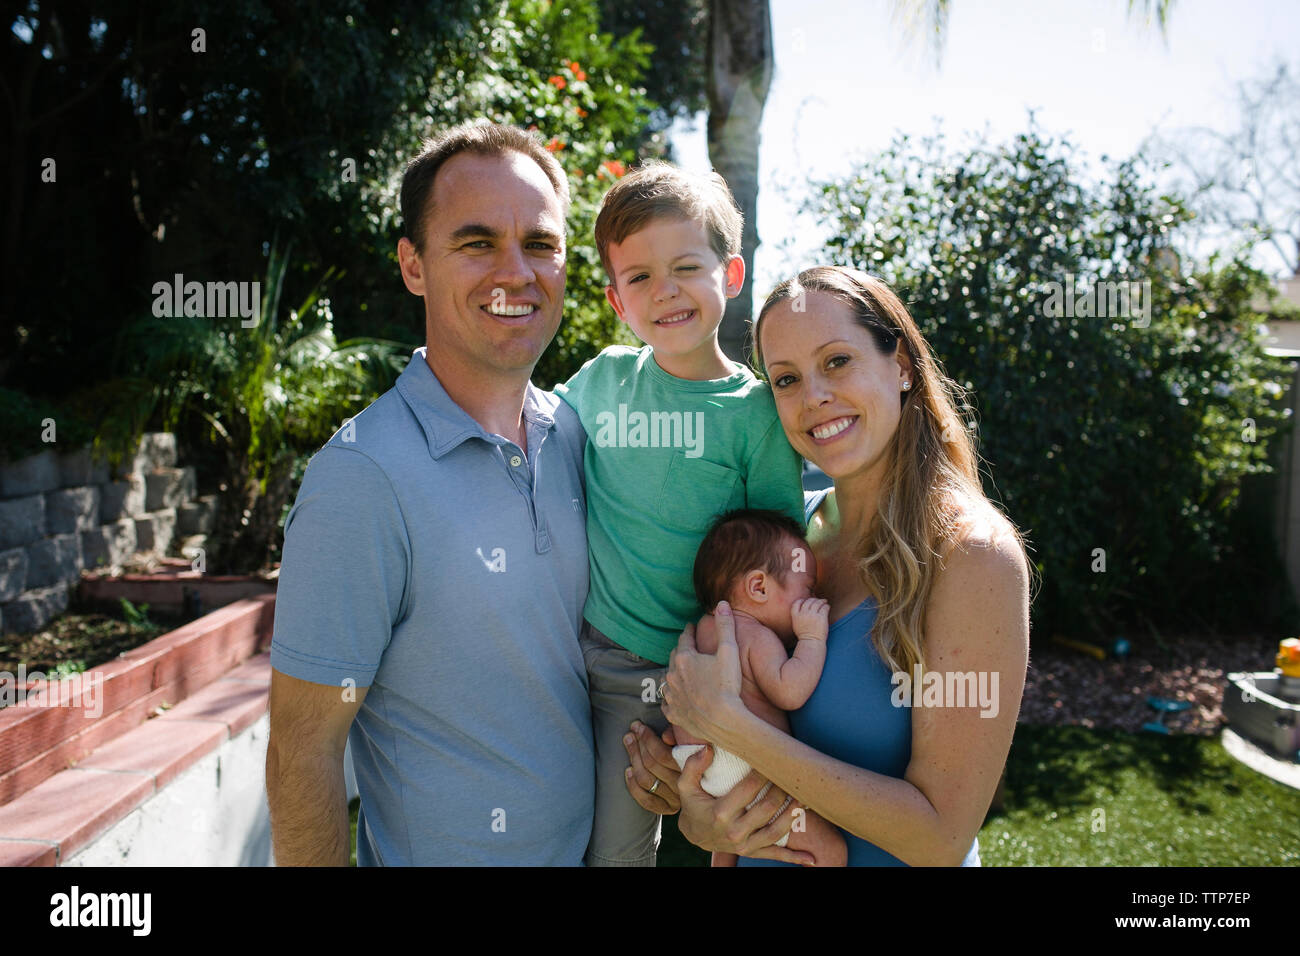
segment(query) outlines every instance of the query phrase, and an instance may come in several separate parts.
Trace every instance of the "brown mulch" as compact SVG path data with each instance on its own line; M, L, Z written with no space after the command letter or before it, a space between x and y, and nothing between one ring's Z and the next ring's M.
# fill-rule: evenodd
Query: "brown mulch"
M148 642L183 622L179 616L149 611L147 624L131 625L122 619L121 612L103 613L90 607L77 606L33 633L0 635L0 673L16 674L20 662L28 673L35 671L48 675L61 665L74 664L73 670L89 669L116 659L120 654Z
M1194 706L1186 711L1166 715L1164 722L1176 734L1217 735L1224 723L1221 709L1227 673L1272 671L1280 638L1255 635L1226 638L1191 636L1165 638L1166 653L1153 640L1135 644L1125 660L1099 660L1035 635L1019 719L1020 723L1044 725L1078 725L1091 728L1113 728L1136 732L1159 715L1146 702L1149 695L1171 700L1190 700Z

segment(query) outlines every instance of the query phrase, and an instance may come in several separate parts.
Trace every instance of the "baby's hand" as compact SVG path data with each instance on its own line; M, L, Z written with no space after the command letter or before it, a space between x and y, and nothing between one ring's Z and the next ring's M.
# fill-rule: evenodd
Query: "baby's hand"
M799 639L826 641L828 633L829 601L818 598L808 598L795 601L792 605L791 611L793 630Z

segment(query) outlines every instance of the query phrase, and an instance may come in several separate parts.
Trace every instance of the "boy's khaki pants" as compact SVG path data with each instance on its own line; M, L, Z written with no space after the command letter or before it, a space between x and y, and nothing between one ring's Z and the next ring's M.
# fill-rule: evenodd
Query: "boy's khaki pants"
M661 734L667 727L656 692L666 675L666 667L640 657L619 646L584 620L580 638L589 684L596 758L596 797L592 836L584 859L587 866L655 866L662 818L641 808L628 793L624 777L629 758L622 741L635 719Z

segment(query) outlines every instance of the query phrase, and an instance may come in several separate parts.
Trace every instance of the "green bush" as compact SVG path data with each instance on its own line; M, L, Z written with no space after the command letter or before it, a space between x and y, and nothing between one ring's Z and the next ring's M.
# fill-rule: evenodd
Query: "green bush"
M120 389L107 383L100 383L57 401L32 396L22 391L0 387L0 461L15 461L51 448L61 451L92 446L98 458L117 463L132 449L143 431L154 402L153 387Z
M1276 403L1290 379L1284 363L1265 354L1252 301L1270 286L1265 276L1246 265L1248 249L1197 263L1174 252L1192 215L1180 200L1153 190L1141 158L1107 166L1106 182L1087 181L1082 159L1070 143L1048 141L1033 127L1006 145L950 150L939 136L916 143L904 136L844 180L821 182L807 206L833 229L825 257L878 274L899 289L949 375L973 392L987 490L1029 536L1043 585L1033 610L1038 628L1106 631L1122 623L1204 620L1238 630L1269 603L1256 600L1277 583L1273 555L1255 555L1233 542L1232 521L1243 477L1268 470L1268 446L1288 415ZM1103 281L1148 283L1123 313L1123 300L1104 299L1106 316L1064 314L1064 286L1072 280L1079 292Z
M41 451L46 447L41 438L44 423L52 420L57 424L60 415L51 402L33 398L21 392L6 388L0 388L0 456L5 460L16 460Z
M117 388L130 389L153 382L162 428L175 431L208 472L221 475L221 500L207 563L209 571L254 571L277 558L283 515L301 480L301 460L324 444L349 418L391 385L407 362L406 347L381 339L356 339L340 342L336 339L329 299L319 293L331 275L325 274L294 309L282 308L286 276L292 272L288 255L273 247L262 289L258 324L246 329L238 322L193 316L143 317L124 330L120 343L140 377L119 379Z

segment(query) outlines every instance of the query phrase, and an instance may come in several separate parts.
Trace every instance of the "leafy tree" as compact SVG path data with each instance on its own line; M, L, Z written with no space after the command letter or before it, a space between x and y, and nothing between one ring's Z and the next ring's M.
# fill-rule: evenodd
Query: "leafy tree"
M677 117L693 115L706 109L706 86L708 70L705 42L710 5L704 0L649 0L631 4L623 0L601 0L601 27L614 36L627 36L636 31L636 39L650 45L650 65L644 76L645 92L657 105L650 116L646 131L651 134L666 130Z
M321 266L355 267L359 210L330 187L341 178L340 158L356 157L363 165L436 51L467 18L470 4L339 0L317 6L310 17L283 0L201 0L188 4L127 4L32 0L11 11L2 76L11 106L12 149L3 154L11 203L6 210L0 311L0 380L35 394L103 377L96 348L146 305L152 283L180 271L202 280L255 279L265 269L265 243L286 223L304 258Z
M892 0L892 16L907 42L914 43L921 41L928 42L936 65L941 63L947 37L949 16L954 5L953 0ZM1161 35L1167 39L1168 25L1175 6L1175 0L1125 0L1129 19L1139 19L1144 28L1149 28L1154 18Z
M601 34L597 1L453 0L447 2L336 0L314 6L310 18L281 0L130 6L31 0L12 13L1 79L11 98L12 147L3 157L8 189L0 302L0 385L41 400L56 400L107 377L100 358L117 332L148 306L152 284L178 273L200 281L254 280L264 273L271 236L293 241L302 271L289 274L291 298L306 294L313 276L335 269L330 292L340 336L369 335L418 343L423 335L422 312L398 280L396 198L402 165L417 152L422 139L451 124L483 117L530 126L563 147L557 155L581 185L573 226L572 321L566 324L549 377L560 378L618 333L588 265L589 223L582 216L612 177L601 165L630 162L654 107L640 88L649 48L633 38ZM44 157L54 161L54 182L41 182Z
M188 459L209 464L200 477L224 485L223 567L248 571L274 555L276 526L306 457L390 382L395 341L406 351L423 341L423 309L401 284L396 257L399 175L426 137L458 122L487 119L534 128L568 171L573 194L564 325L534 376L544 386L563 379L610 341L632 341L605 302L591 230L600 196L634 158L655 106L640 87L650 48L635 38L601 34L598 0L530 0L374 3L340 0L315 5L310 16L279 0L236 0L143 8L33 0L13 14L2 78L14 98L15 149L5 156L19 202L6 209L7 249L0 316L0 406L21 420L5 427L5 455L29 450L42 416L57 413L61 439L90 434L122 446L147 425L177 427ZM268 301L262 326L248 331L235 320L151 317L152 286L177 274L199 282L265 279L265 291L301 307L284 315ZM43 155L56 159L55 180L36 187ZM292 269L273 247L276 235L295 253Z
M1226 229L1229 235L1251 234L1270 247L1291 274L1300 275L1300 178L1296 174L1296 154L1300 146L1300 75L1293 74L1285 62L1277 62L1266 75L1241 84L1237 92L1240 114L1239 127L1226 133L1202 126L1155 139L1147 148L1176 157L1174 177L1180 188L1190 194L1190 203L1202 214L1208 224Z
M1043 583L1034 611L1040 628L1105 629L1130 621L1186 621L1198 614L1236 628L1265 605L1246 596L1261 597L1277 584L1275 553L1241 548L1233 521L1243 479L1268 470L1268 448L1286 416L1275 405L1290 377L1281 362L1265 354L1252 301L1269 283L1247 264L1248 249L1183 266L1175 250L1191 215L1178 198L1154 193L1141 159L1111 165L1106 183L1085 182L1077 154L1067 142L1052 142L1032 127L1009 144L951 151L939 136L917 143L905 136L846 179L822 183L807 209L835 227L825 256L878 274L898 288L950 376L973 393L987 491L1029 535ZM1089 308L1081 293L1118 290L1123 281L1129 299L1104 297Z

